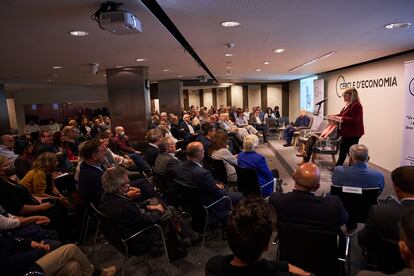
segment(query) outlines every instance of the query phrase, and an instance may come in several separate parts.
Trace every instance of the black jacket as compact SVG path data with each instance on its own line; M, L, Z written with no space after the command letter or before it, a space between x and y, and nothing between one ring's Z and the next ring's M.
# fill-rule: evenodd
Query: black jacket
M104 169L99 169L83 161L80 166L79 179L78 184L80 192L87 201L92 203L96 206L98 206L102 195L104 191L102 185L101 178L104 172Z
M158 148L153 146L150 144L148 144L146 148L144 153L144 157L147 163L152 167L154 167L155 161L157 157L159 154L159 150Z

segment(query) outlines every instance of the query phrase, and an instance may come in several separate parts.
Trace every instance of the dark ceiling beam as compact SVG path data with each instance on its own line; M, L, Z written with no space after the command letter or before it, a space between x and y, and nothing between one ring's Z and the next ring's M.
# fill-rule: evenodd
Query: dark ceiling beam
M205 71L215 82L218 82L216 78L191 46L178 29L165 12L159 4L154 0L140 0L147 8L159 21L173 36L182 46L193 58Z

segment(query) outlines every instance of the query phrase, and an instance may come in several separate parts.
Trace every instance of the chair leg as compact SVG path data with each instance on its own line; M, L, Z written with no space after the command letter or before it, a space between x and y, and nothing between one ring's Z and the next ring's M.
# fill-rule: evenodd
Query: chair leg
M207 231L208 215L208 210L206 210L206 217L204 226L204 230L203 235L202 244L200 252L200 256L198 264L202 264L203 252L205 244L205 242Z
M125 255L123 259L122 268L121 275L124 276L125 270L126 262L128 258L127 255ZM127 254L129 253L125 253Z
M95 255L96 246L98 233L99 233L99 222L97 222L94 238L93 243L92 255L91 259L93 260Z
M165 238L164 233L162 229L158 224L157 227L159 229L161 236L163 244L165 256L166 261L167 265L167 275L171 275L170 264L170 262L167 247Z

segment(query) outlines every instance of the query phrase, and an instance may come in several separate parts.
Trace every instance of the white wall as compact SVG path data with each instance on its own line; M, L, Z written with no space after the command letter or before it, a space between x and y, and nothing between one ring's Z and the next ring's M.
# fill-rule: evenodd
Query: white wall
M221 105L227 106L227 99L226 88L217 88L217 107L219 107Z
M197 106L200 107L200 98L199 91L198 89L192 90L194 89L190 90L189 91L189 106L193 105L197 107Z
M206 107L210 108L213 103L213 98L212 89L203 89L203 105Z
M325 95L329 99L326 106L327 114L338 114L344 105L342 98L338 98L336 94L336 82L339 75L343 75L346 81L349 82L381 78L396 77L397 82L397 86L387 87L363 88L357 88L360 96L364 111L364 117L365 135L361 138L360 143L366 144L370 151L371 161L376 164L388 170L392 170L399 166L401 152L403 116L404 108L404 62L410 60L414 60L414 54L407 54L396 57L382 60L343 70L338 70L330 73L318 75L318 78L325 79ZM294 81L289 84L290 98L290 118L294 117L295 112L299 110L299 81Z
M249 110L251 111L253 106L254 107L257 106L261 106L261 86L259 85L248 85L248 100Z
M289 82L289 121L295 120L295 118L299 115L300 103L300 80L297 80Z
M232 106L235 106L244 108L243 105L243 87L240 85L234 85L232 86L231 87L231 98Z
M24 104L37 104L60 103L66 103L70 102L74 103L101 102L108 102L108 95L106 87L90 87L68 88L55 88L52 87L48 88L44 88L40 90L33 90L29 88L22 90L16 90L11 92L12 97L14 100L18 131L21 133L25 124Z
M14 99L12 99L8 98L7 100L6 98L8 111L9 118L10 128L14 129L18 129L18 127L16 113Z
M282 85L268 85L267 88L267 107L271 107L272 109L276 106L279 106L279 110L282 115Z

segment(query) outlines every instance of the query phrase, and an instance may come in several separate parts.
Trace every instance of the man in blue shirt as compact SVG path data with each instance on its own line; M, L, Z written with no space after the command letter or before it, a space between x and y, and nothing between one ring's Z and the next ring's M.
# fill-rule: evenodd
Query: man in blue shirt
M346 186L364 188L375 188L380 187L380 194L384 187L384 176L381 172L368 168L369 154L368 149L365 145L359 144L355 144L349 149L350 165L349 167L339 166L335 167L332 176L332 184L338 186Z
M291 146L291 141L295 131L297 131L303 128L309 127L310 121L310 117L307 116L305 110L301 110L301 115L298 117L297 118L294 124L289 124L286 128L284 132L284 138L286 142L283 146L287 147L290 146Z

